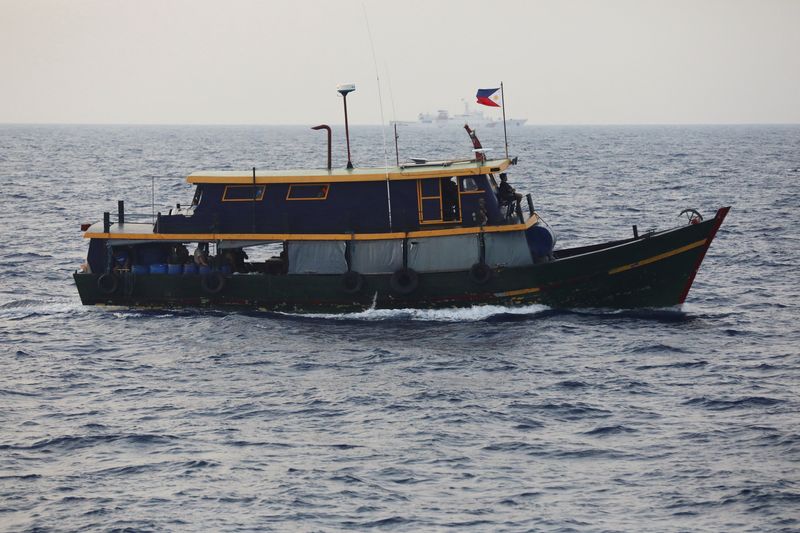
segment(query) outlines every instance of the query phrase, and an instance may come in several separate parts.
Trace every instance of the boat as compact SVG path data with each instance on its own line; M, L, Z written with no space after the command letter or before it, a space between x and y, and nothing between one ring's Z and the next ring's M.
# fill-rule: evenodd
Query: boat
M498 126L502 126L503 122L501 118L495 118L485 115L482 111L471 109L465 99L464 102L464 113L451 115L447 110L443 109L437 110L436 114L430 113L419 113L417 123L402 121L392 121L400 125L415 125L445 127L446 126L456 126L461 127L465 124L468 124L475 128L484 127L492 128ZM507 126L523 126L527 122L527 118L509 118L505 121Z
M473 147L470 158L429 161L425 159L379 168L353 167L349 153L347 168L330 168L330 128L327 169L216 171L199 170L186 178L195 187L193 199L145 222L132 222L119 200L115 217L106 211L101 221L81 226L89 245L86 263L73 276L83 305L238 308L294 312L350 312L376 308L446 308L491 304L505 306L542 304L555 308L663 308L684 303L700 266L730 207L722 207L706 220L695 209L686 210L688 223L667 230L639 233L634 225L630 238L571 248L558 248L556 236L534 208L531 194L504 194L517 158L488 159L474 130L465 125Z

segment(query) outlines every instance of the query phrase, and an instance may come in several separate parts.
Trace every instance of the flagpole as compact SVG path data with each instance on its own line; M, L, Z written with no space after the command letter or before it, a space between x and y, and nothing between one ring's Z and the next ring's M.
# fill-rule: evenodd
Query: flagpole
M510 158L509 157L508 148L507 134L506 123L505 106L504 97L503 83L501 80L501 100L502 104L503 124L504 133L505 149L506 159Z

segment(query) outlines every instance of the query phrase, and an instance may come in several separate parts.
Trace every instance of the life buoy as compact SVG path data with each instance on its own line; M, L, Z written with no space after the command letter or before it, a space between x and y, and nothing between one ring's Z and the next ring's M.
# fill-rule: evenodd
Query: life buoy
M485 263L480 262L472 265L469 271L469 277L471 281L479 285L482 285L488 282L492 278L493 272L491 268Z
M110 295L116 292L118 288L119 284L119 279L115 274L111 273L104 273L98 278L97 283L98 288L103 294Z
M363 276L359 273L354 271L348 271L341 275L341 282L344 292L351 294L356 294L362 290L364 282Z
M418 274L412 269L406 268L397 271L392 274L390 281L391 288L394 292L405 295L411 293L417 289L418 285Z
M219 272L212 272L201 277L201 286L204 292L211 294L216 294L220 292L224 289L226 282L225 276Z

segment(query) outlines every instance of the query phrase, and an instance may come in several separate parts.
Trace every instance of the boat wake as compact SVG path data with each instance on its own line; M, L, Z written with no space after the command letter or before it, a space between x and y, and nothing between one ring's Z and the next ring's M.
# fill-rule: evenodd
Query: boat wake
M539 303L517 307L491 305L482 305L464 308L424 309L405 308L401 309L381 309L371 308L363 311L348 313L317 313L277 312L273 314L292 318L332 320L339 321L369 321L452 322L513 322L547 318L555 316L574 316L579 318L621 320L639 320L671 323L690 320L694 318L679 307L661 308L619 309L602 308L578 309L555 309Z
M277 313L285 316L344 321L394 321L398 320L428 322L471 322L518 318L522 319L529 318L551 312L550 307L535 304L521 307L511 307L491 305L476 306L464 308L425 309L379 309L371 308L363 311L350 313L309 314L299 313Z
M177 309L153 307L141 308L130 308L119 306L105 306L102 310L117 319L138 319L171 318L198 316L216 316L226 320L234 320L238 317L267 318L312 321L359 322L439 322L452 323L475 322L517 322L535 319L545 319L558 316L606 320L639 320L671 323L682 322L696 318L680 308L646 308L625 310L604 308L588 309L555 309L539 303L523 306L478 305L470 307L431 309L402 308L398 309L380 309L373 307L360 311L345 313L328 313L293 311L251 310L247 309L227 310L200 308L181 308ZM77 309L68 306L59 311L51 305L50 312L70 312ZM4 311L0 305L0 318ZM29 309L27 315L36 313Z

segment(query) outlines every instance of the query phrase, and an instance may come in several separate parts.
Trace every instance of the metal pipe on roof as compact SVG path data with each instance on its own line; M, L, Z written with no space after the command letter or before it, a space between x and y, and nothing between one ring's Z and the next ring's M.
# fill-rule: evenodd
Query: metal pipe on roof
M324 124L320 124L322 125L315 126L310 129L315 130L319 130L323 129L327 130L327 141L328 145L327 158L327 169L330 170L332 169L332 134L330 126ZM348 162L349 160L349 140L348 142Z

